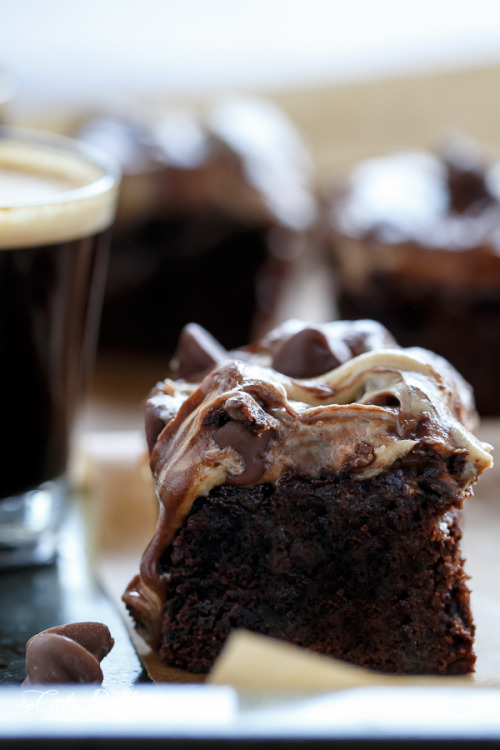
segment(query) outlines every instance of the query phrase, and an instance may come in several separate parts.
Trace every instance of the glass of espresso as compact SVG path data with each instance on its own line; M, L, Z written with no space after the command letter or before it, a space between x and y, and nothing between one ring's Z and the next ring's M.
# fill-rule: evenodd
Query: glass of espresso
M72 140L57 136L0 127L0 396L1 400L0 497L0 568L45 563L54 559L59 525L64 511L67 492L66 473L74 420L93 364L106 271L109 235L114 216L119 180L118 172L106 156Z

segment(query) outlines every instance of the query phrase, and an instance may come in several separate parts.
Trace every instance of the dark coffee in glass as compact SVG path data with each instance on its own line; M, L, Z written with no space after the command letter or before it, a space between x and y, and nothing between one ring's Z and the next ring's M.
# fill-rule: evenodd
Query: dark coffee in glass
M8 129L0 129L0 390L3 402L2 414L3 444L0 477L0 567L48 561L54 555L56 534L66 491L65 477L75 415L92 363L96 342L106 269L109 230L114 217L118 179L113 167L102 157L71 141L38 134L21 134Z

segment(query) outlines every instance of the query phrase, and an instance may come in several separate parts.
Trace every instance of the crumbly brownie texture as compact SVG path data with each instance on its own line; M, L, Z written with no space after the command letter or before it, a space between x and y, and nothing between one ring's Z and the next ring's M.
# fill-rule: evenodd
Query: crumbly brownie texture
M172 366L177 378L159 382L149 399L145 423L160 506L157 530L142 558L140 571L123 596L141 634L167 663L195 672L207 672L232 628L242 627L270 635L358 664L389 672L459 674L474 669L473 626L460 549L460 510L479 474L491 465L490 447L478 441L471 432L476 417L469 387L445 360L421 349L400 349L385 329L372 321L338 322L317 326L291 321L251 346L229 353L197 325L186 328Z
M289 274L310 243L309 235L317 217L312 187L312 162L303 141L285 115L266 101L233 98L206 107L200 112L139 108L139 114L94 118L80 127L78 136L112 152L122 168L123 175L101 323L100 349L144 351L173 354L181 328L191 320L203 324L229 348L247 341L269 326L283 293Z
M460 141L449 145L441 154L403 152L367 161L355 168L345 183L334 188L328 198L328 242L335 273L339 314L345 318L374 318L390 329L400 344L407 346L423 346L442 355L452 363L473 386L478 410L483 415L500 414L500 401L495 374L500 367L500 343L496 333L500 325L500 167L486 165L471 144Z

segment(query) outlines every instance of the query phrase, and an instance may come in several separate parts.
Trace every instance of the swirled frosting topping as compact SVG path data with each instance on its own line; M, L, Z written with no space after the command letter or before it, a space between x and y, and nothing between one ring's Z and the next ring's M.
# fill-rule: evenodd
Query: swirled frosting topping
M216 486L227 483L241 486L272 482L287 471L314 477L348 473L358 479L376 475L423 443L445 456L463 455L461 485L466 494L481 472L492 464L489 446L477 440L471 432L477 421L470 387L445 360L421 348L401 349L383 326L372 321L334 322L315 326L293 319L249 346L228 353L205 331L193 323L185 329L172 364L174 376L156 385L147 403L146 431L160 509L156 532L142 559L140 575L131 583L123 598L145 630L145 638L154 646L158 643L161 614L168 584L168 574L160 573L159 562L196 500Z

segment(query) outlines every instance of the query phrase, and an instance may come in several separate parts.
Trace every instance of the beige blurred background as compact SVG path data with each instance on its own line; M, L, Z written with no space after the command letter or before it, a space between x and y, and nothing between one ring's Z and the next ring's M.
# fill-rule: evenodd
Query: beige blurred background
M65 116L77 110L144 98L165 100L194 99L229 92L257 92L272 96L285 108L305 133L321 170L366 153L410 143L430 143L439 132L457 129L480 139L493 148L499 147L500 5L496 0L460 1L440 0L403 3L396 0L238 0L43 0L1 1L0 66L15 85L16 95L8 111L12 120L30 123L48 117Z
M474 3L448 0L424 0L412 4L389 0L166 0L21 0L0 0L0 63L8 105L5 114L11 123L63 129L68 121L86 111L138 102L196 102L229 93L247 93L268 96L287 112L303 134L315 159L318 183L338 169L362 157L405 146L433 147L438 139L455 131L477 139L487 150L500 155L500 3L496 0L478 0ZM133 361L116 381L116 371L101 363L84 425L105 429L138 427L142 421L142 397L153 383L150 362Z

